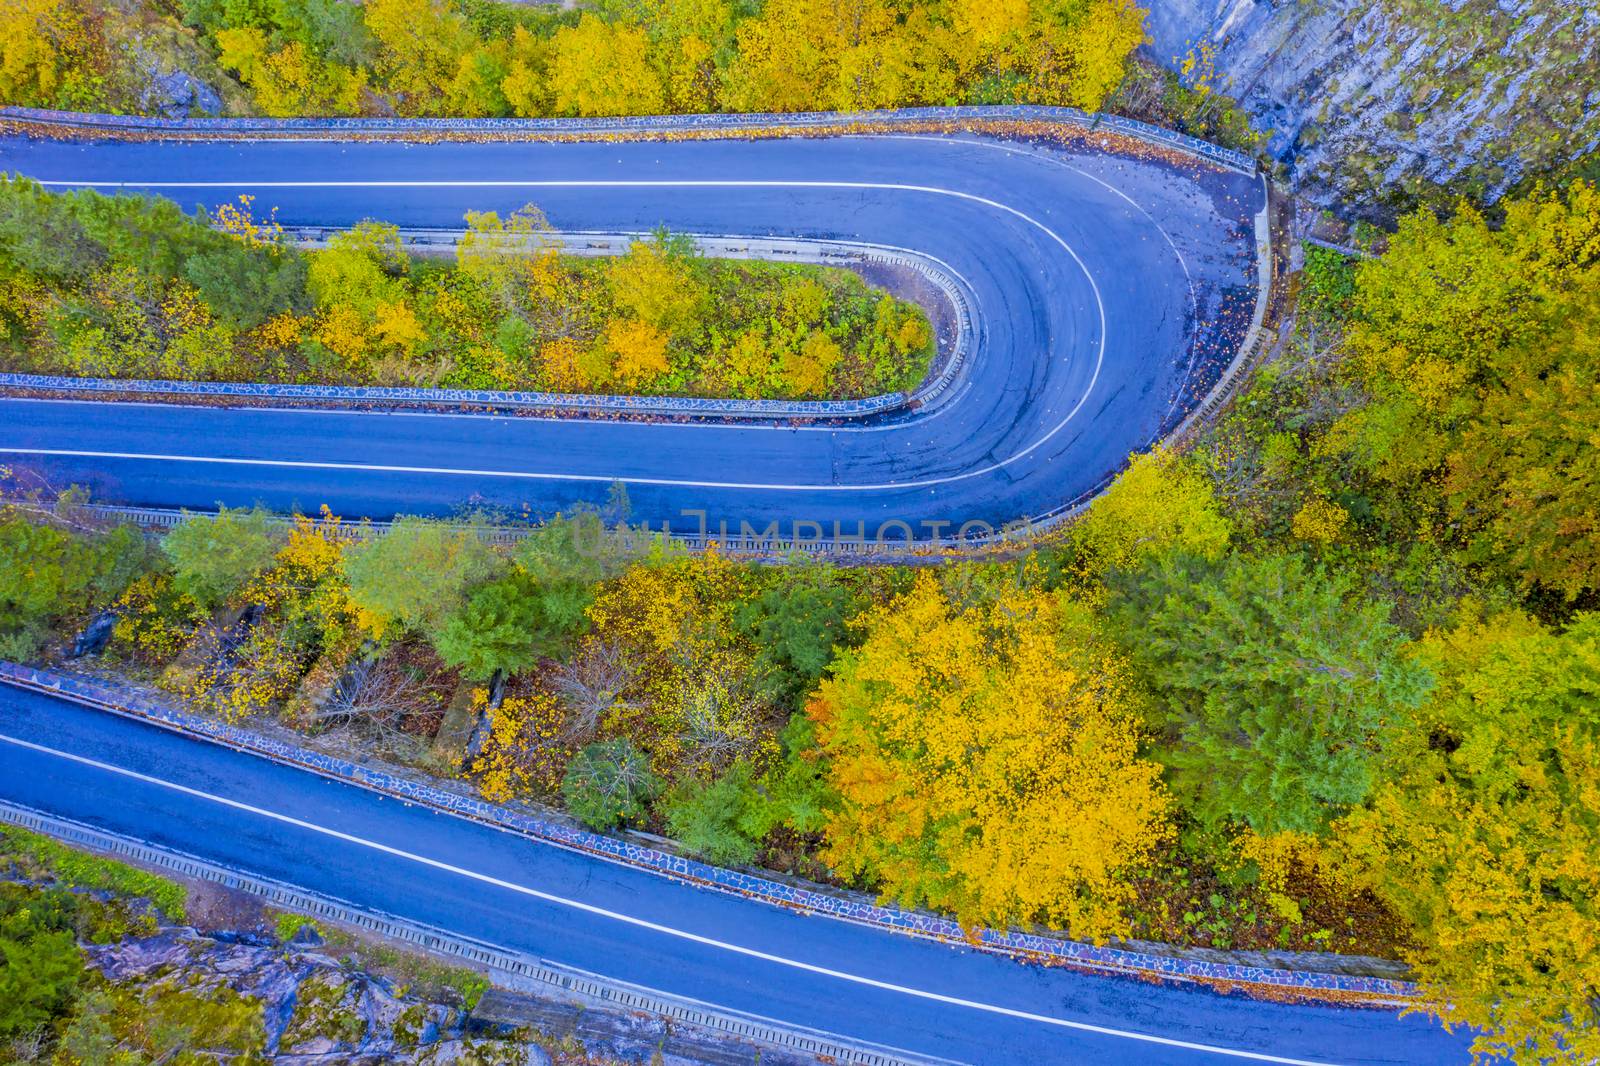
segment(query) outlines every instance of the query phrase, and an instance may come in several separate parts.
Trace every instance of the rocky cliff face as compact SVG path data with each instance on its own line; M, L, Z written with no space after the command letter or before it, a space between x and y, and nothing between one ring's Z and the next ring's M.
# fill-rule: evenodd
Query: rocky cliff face
M1269 136L1268 151L1286 166L1292 185L1311 201L1353 216L1383 218L1419 199L1439 199L1441 186L1491 202L1525 178L1559 170L1594 154L1600 146L1600 6L1592 0L1143 0L1149 9L1147 28L1153 57L1179 70L1191 58L1190 83L1214 67L1216 88L1234 96Z

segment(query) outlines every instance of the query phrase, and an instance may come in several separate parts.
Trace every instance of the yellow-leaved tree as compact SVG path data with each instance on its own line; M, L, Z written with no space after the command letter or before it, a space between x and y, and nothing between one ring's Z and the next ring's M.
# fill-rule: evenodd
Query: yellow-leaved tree
M253 90L255 106L265 115L282 118L304 115L349 115L361 112L362 96L367 87L367 72L317 58L298 40L273 50L265 32L253 26L219 29L215 34L221 66L237 73L242 81Z
M839 798L826 826L826 858L842 875L878 885L887 899L952 911L968 926L1042 921L1097 940L1127 932L1132 877L1167 831L1171 800L1160 781L1160 768L1140 755L1136 700L1123 659L1096 637L1083 605L1051 595L1020 593L964 612L954 609L931 576L923 573L908 594L872 612L865 644L836 663L834 678L823 682L808 710L827 758L829 783Z
M614 355L613 374L618 381L630 387L647 387L670 367L667 354L668 334L644 321L622 319L613 322L605 333L605 345Z
M1207 559L1218 559L1228 546L1231 528L1205 474L1191 460L1160 447L1137 457L1071 530L1071 539L1086 567L1099 573L1129 568L1153 555L1175 548Z
M613 303L621 311L670 335L676 335L694 324L708 298L707 286L695 265L692 249L675 248L672 238L633 242L628 253L609 262L605 272Z
M507 697L497 706L489 706L486 688L472 690L472 710L484 716L486 726L481 749L472 762L471 771L478 775L478 785L485 798L496 802L549 797L558 787L571 751L562 739L562 711L552 694L539 690Z
M380 49L376 66L395 100L396 109L403 115L441 115L460 110L461 101L450 99L462 76L463 63L479 41L466 17L448 0L365 0L362 17Z
M782 373L788 389L800 397L821 397L826 395L834 372L843 357L838 343L821 331L813 331L799 347L784 354L782 362Z
M99 102L100 92L95 84L102 64L103 43L89 28L77 4L58 0L8 0L0 6L0 105L91 108Z
M608 22L586 12L576 26L564 27L553 37L549 79L554 88L554 109L557 114L578 116L653 115L666 110L666 92L660 76L648 60L648 39L642 29Z
M1387 748L1388 782L1335 828L1334 840L1359 877L1416 931L1417 947L1407 953L1432 1007L1445 1021L1478 1029L1475 1052L1525 1063L1600 1061L1600 761L1600 614L1581 615L1559 634L1518 613L1482 618L1470 604L1454 629L1428 635L1422 653L1440 680L1433 697Z
M1066 61L1060 69L1040 68L1034 96L1039 102L1074 106L1093 111L1100 109L1121 83L1127 71L1128 58L1144 39L1144 10L1128 0L1092 0L1074 21L1066 38L1057 41L1048 31L1041 38L1049 41L1052 49L1059 48Z

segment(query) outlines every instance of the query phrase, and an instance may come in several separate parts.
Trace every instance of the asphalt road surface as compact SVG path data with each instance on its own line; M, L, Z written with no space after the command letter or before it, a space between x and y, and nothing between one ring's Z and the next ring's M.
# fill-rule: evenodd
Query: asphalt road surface
M1267 1003L1200 989L1046 968L687 886L650 873L560 849L59 699L0 685L0 798L561 964L742 1011L931 1056L973 1063L1217 1063L1231 1061L1346 1063L1461 1063L1467 1061L1465 1034L1450 1035L1425 1018L1380 1011Z
M694 532L704 511L710 530L766 529L775 520L782 535L948 536L970 521L994 526L1047 512L1099 486L1133 453L1175 425L1236 351L1249 323L1257 288L1253 221L1264 195L1260 182L1228 171L971 137L870 135L786 140L604 143L74 142L0 139L0 167L63 187L145 191L212 207L247 193L287 225L344 226L369 217L417 227L461 227L464 212L539 204L559 230L642 231L663 224L683 233L840 239L913 249L936 259L964 280L975 300L976 352L947 398L926 408L843 425L786 426L268 410L0 399L0 462L89 486L101 502L205 509L254 503L380 519L399 513L449 514L469 504L540 516L604 497L614 481L627 484L634 519Z
M1175 424L1239 345L1254 301L1253 219L1263 195L1256 181L1215 171L971 138L867 136L783 141L597 144L77 143L0 139L0 167L63 186L145 190L212 207L246 193L289 225L346 225L370 216L411 226L456 227L467 209L506 211L536 201L561 230L637 231L663 224L687 233L854 240L914 249L946 264L974 293L978 349L947 402L847 426L780 427L0 400L0 461L89 487L98 500L161 507L262 504L382 518L399 513L448 514L470 503L544 515L627 483L635 518L692 530L701 511L716 525L816 523L824 535L902 521L921 538L974 520L994 525L1048 511L1098 485L1133 452ZM508 834L59 700L0 687L0 797L579 969L775 1019L934 1056L975 1063L1464 1062L1466 1041L1423 1019L1378 1011L1270 1004L1206 991L1048 969L710 892Z

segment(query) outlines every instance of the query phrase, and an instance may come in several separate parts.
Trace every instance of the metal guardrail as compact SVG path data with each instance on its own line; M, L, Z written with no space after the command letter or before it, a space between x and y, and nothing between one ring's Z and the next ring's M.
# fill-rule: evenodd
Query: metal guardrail
M1051 123L1091 132L1104 130L1137 138L1249 175L1258 172L1254 157L1168 129L1119 116L1087 113L1074 108L1021 105L921 107L859 112L813 112L757 114L714 114L576 119L536 118L471 119L326 118L275 119L251 118L170 119L92 114L17 107L0 108L0 121L89 131L166 133L175 135L262 136L287 135L374 136L477 135L487 137L589 137L611 135L660 135L793 129L822 129L1009 121Z
M941 1061L889 1051L803 1027L791 1027L639 986L576 970L433 927L210 862L170 849L0 800L0 821L128 861L261 896L271 905L413 945L427 952L458 958L487 969L503 983L552 995L576 996L617 1009L642 1012L791 1051L807 1053L858 1066L916 1066Z

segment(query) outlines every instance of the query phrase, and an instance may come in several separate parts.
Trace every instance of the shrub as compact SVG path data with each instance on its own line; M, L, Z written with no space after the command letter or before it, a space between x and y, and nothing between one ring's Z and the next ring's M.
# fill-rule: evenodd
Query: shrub
M173 583L176 590L209 607L218 606L273 561L280 539L273 530L269 513L263 509L231 510L223 507L214 518L190 515L161 541L161 547L173 567Z
M681 782L664 797L663 805L669 831L687 850L719 865L741 865L751 863L758 853L758 843L772 827L768 817L768 804L759 786L753 764L747 759L739 759L718 777Z
M444 622L462 609L468 589L492 573L496 561L475 530L455 528L440 522L408 516L396 521L385 534L344 555L343 569L350 586L349 596L361 613L363 625L375 635L384 636L393 626L423 632L437 632Z
M47 1025L68 1011L83 975L83 964L73 930L73 899L65 892L0 885L0 1037L17 1036Z
M638 821L646 815L648 802L659 792L659 782L651 770L648 758L624 737L587 745L569 764L561 786L562 795L570 812L592 828L603 830L612 828L622 823Z

